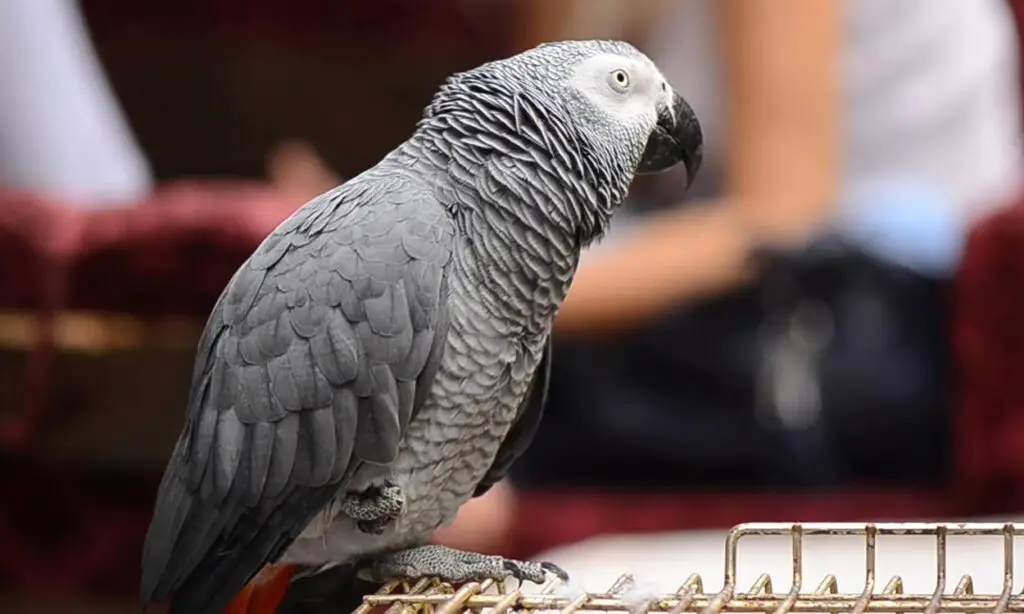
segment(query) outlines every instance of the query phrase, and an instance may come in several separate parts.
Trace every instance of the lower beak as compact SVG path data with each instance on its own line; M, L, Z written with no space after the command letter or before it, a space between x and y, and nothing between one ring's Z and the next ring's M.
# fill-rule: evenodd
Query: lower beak
M700 124L690 105L679 94L674 94L672 108L664 108L660 110L657 125L649 137L646 147L636 171L637 174L651 174L665 171L682 161L687 171L687 188L691 185L701 165L703 149L703 137Z

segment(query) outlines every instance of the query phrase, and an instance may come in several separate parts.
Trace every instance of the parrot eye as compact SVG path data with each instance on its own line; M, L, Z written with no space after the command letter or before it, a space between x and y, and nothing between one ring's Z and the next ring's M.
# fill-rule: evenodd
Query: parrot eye
M625 70L619 69L611 71L610 75L609 82L613 89L617 91L623 92L629 88L630 82L629 74Z

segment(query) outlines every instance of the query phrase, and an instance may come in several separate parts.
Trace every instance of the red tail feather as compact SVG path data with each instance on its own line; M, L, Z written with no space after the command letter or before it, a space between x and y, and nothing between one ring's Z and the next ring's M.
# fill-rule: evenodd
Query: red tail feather
M225 614L276 614L278 608L288 590L294 570L294 565L272 565L265 568L242 589L225 611Z

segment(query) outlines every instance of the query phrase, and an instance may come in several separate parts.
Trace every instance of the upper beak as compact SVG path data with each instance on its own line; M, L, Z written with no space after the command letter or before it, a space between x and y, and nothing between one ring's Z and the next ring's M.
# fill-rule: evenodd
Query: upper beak
M685 166L687 173L687 188L691 185L701 165L703 148L703 136L699 121L688 103L678 93L673 93L672 108L662 107L659 111L657 125L650 135L644 152L636 171L637 174L650 174L660 172L672 167L681 161Z

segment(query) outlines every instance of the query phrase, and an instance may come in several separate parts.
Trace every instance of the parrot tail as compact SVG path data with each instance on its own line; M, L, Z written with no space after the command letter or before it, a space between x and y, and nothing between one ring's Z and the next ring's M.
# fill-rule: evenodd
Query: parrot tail
M347 614L361 606L364 595L375 591L380 586L356 578L354 565L340 565L322 569L316 569L291 565L270 565L262 571L234 598L224 614Z
M295 570L295 565L268 565L240 591L225 610L225 614L276 614L279 606L287 593Z

